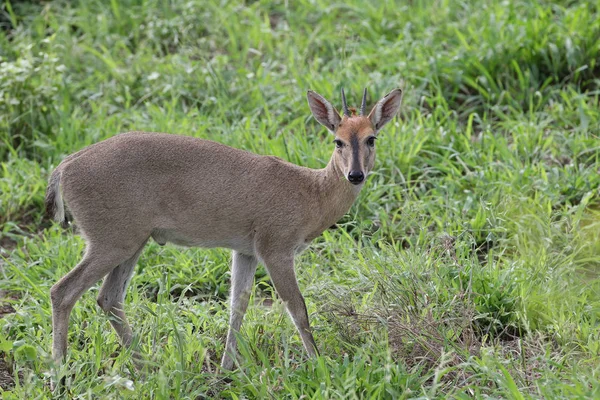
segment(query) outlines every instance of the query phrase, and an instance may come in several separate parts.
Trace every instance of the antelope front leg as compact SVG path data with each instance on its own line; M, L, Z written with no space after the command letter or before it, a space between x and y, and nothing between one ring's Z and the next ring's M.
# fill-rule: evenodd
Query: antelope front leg
M251 292L253 281L257 266L257 260L254 256L250 256L234 251L232 259L231 288L230 322L226 342L226 346L221 363L221 368L225 370L231 370L234 364L234 360L236 356L237 344L236 335L239 331L247 308Z
M304 299L299 289L294 269L294 255L286 255L270 256L264 259L265 265L278 294L285 303L288 311L292 318L298 330L306 350L311 358L318 355L318 350L311 331L308 315Z

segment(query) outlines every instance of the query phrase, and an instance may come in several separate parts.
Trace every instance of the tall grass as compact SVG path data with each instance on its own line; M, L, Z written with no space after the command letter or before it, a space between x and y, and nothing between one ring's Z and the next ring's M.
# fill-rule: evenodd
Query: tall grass
M600 396L600 101L600 18L598 2L494 1L330 2L316 0L243 2L129 0L104 1L3 2L0 26L0 296L17 311L0 315L0 392L3 398L48 398L51 337L49 287L79 261L84 242L44 219L42 205L47 174L69 153L126 130L162 131L206 138L262 154L273 154L306 167L323 167L332 152L331 138L309 115L304 96L309 87L335 101L342 86L355 106L365 85L370 90L369 104L394 87L403 86L406 98L399 118L380 134L376 169L356 204L334 230L327 230L298 260L298 273L322 356L307 361L294 327L272 289L267 273L259 267L252 304L240 335L241 368L225 376L216 371L227 327L228 251L149 246L139 262L125 306L149 365L144 373L136 371L95 302L93 289L76 305L71 318L69 360L60 374L66 377L67 395L79 398L483 398L595 398Z

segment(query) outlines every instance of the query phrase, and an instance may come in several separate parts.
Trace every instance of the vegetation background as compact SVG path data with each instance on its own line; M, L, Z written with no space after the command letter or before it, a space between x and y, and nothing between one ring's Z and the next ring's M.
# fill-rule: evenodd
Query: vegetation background
M303 166L322 168L333 150L332 137L311 118L305 99L306 89L314 89L339 105L341 86L356 106L364 86L370 89L369 105L395 86L405 88L402 114L380 134L377 166L358 201L336 229L327 231L298 260L298 273L322 356L307 361L294 328L262 268L240 338L241 368L225 377L216 372L227 326L228 251L147 246L128 294L127 312L149 361L146 375L136 372L94 299L97 287L83 296L71 315L69 361L64 369L69 397L142 399L278 398L600 398L600 1L449 1L291 1L142 0L2 1L0 20L0 398L48 399L51 337L49 287L79 261L83 241L43 217L43 197L49 171L67 155L97 141L128 130L162 131L207 138L262 154L273 154Z

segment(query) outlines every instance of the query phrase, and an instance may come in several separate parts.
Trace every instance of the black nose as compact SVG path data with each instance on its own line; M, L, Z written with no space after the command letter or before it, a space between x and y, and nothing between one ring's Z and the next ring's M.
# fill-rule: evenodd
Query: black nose
M364 175L362 171L351 171L348 175L348 181L356 185L361 183L364 179Z

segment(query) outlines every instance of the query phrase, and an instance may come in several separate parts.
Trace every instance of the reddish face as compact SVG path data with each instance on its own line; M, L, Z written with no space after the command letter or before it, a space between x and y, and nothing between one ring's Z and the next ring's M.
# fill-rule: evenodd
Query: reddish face
M336 132L334 141L336 148L334 155L336 164L340 170L350 183L357 185L364 183L365 178L374 166L376 133L368 117L358 116L352 117L344 117L341 121Z
M308 102L315 119L330 130L335 135L334 142L336 147L333 157L334 163L350 183L357 186L362 184L374 165L375 157L375 140L380 129L392 119L398 111L402 100L402 93L401 89L395 89L379 100L367 116L350 115L348 110L342 119L336 109L324 98L312 90L307 93ZM345 104L345 98L342 91L343 98Z

